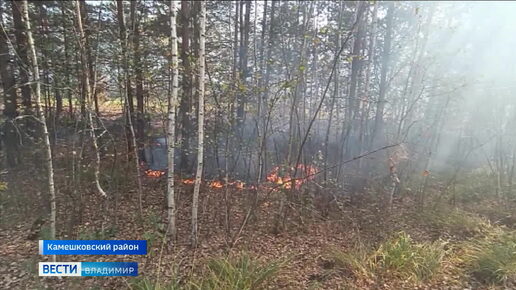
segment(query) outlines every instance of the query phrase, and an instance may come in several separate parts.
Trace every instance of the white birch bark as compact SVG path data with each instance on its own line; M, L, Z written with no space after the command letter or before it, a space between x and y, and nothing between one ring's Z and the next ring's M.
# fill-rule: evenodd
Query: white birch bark
M205 91L204 89L205 67L205 26L206 4L203 0L200 4L201 8L199 19L200 25L199 54L198 65L199 69L198 84L198 96L199 100L198 119L198 141L197 164L196 177L193 195L192 214L192 246L196 248L198 240L198 212L199 194L202 176L203 168L204 133L204 95Z
M95 133L95 127L93 122L92 111L93 111L92 104L92 98L88 66L87 58L85 49L85 35L82 23L80 8L80 4L78 0L76 0L75 3L77 21L77 25L79 32L79 41L80 55L82 70L82 76L85 82L85 98L87 115L88 121L90 128L90 136L91 136L94 149L96 155L96 159L94 172L95 182L97 189L102 196L106 197L107 195L100 184L100 154L98 146L97 139Z
M28 11L28 5L27 0L23 0L22 4L23 6L23 21L25 25L27 36L29 58L30 58L32 65L31 67L32 71L32 83L34 84L36 103L36 108L39 120L43 128L43 139L45 146L46 156L47 160L46 160L48 179L48 186L50 197L50 207L51 211L50 216L50 239L56 239L56 201L52 155L48 129L46 123L46 118L44 113L41 108L41 91L40 76L33 36L32 35L30 21ZM56 257L54 254L51 259L56 262Z
M176 0L170 0L170 24L171 32L170 36L171 46L171 61L170 65L171 73L171 92L169 96L167 141L168 166L167 187L167 199L168 221L168 230L171 235L173 241L176 239L176 210L174 186L174 170L175 164L174 160L175 148L175 116L178 94L178 49L177 40L176 17L177 17L176 4Z

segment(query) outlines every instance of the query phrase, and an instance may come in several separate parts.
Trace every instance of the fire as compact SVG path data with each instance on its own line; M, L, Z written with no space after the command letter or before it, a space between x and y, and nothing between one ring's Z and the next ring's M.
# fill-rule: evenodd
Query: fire
M300 189L302 185L308 181L313 180L318 170L316 167L310 165L300 164L297 167L297 172L294 167L281 168L277 166L272 169L266 177L266 180L271 183L275 184L284 189L291 189L293 185L295 189ZM224 188L226 185L231 186L239 190L249 189L253 190L259 188L255 185L246 185L246 183L238 180L234 181L225 181L213 180L208 182L208 187L217 189ZM148 169L144 171L146 176L154 178L158 178L165 175L166 171ZM188 179L182 179L181 182L186 185L191 185L195 184L195 178L190 178ZM296 177L294 179L289 175L296 171Z
M163 176L165 173L165 171L157 170L150 170L150 169L145 171L145 175L149 177L153 177L157 178Z
M242 190L245 188L245 183L243 182L236 182L235 186L236 186L237 189Z
M237 181L230 182L226 183L229 185L234 186L238 189L241 190L245 189L245 183L237 180Z
M313 166L309 165L299 164L297 167L297 172L300 173L299 179L294 178L294 180L291 178L288 172L284 174L283 173L284 177L280 176L280 167L278 166L274 167L266 177L266 180L272 183L279 185L285 189L291 189L293 182L296 189L299 189L303 183L313 179L315 174L317 173L317 168ZM290 166L290 172L294 172L295 168Z
M223 186L222 182L215 180L216 181L211 181L209 185L210 187L215 188L222 188Z
M181 182L184 184L190 184L190 185L195 183L195 179L185 179Z
M208 182L208 186L212 188L223 188L226 184L229 186L234 186L236 189L241 190L246 189L246 184L243 182L237 180L237 181L228 182L226 183L223 181L215 180L211 180L213 181ZM195 179L191 178L193 179L183 179L181 182L186 185L191 185L195 183ZM249 189L254 189L257 187L253 186L249 186Z

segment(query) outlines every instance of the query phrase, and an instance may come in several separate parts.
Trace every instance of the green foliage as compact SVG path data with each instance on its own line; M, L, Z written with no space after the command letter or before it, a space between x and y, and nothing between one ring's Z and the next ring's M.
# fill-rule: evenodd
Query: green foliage
M486 283L502 284L511 281L516 281L516 235L513 233L509 234L504 234L493 240L487 239L483 241L475 241L475 243L471 245L471 253L467 256L468 264L468 272L480 281Z
M358 277L371 278L379 274L388 275L392 275L406 279L411 279L415 281L425 281L431 279L438 271L445 254L443 244L438 242L430 243L415 243L408 234L401 232L396 236L380 245L374 253L369 253L361 247L356 248L349 252L343 252L337 249L330 250L330 257L338 268L350 271Z
M279 272L281 268L286 262L286 260L280 261L275 261L268 263L262 263L246 254L243 254L235 258L218 258L212 259L208 262L206 272L201 280L191 282L191 288L196 289L209 289L232 290L251 290L266 289L269 284L276 276Z
M146 217L146 223L150 228L150 230L145 231L143 235L143 237L148 243L148 247L150 248L154 246L156 242L158 242L163 238L163 234L165 230L166 225L162 222L162 219L160 215L152 212Z
M143 239L146 240L147 240L148 246L149 249L153 247L154 246L156 241L159 241L160 238L162 238L162 236L159 232L151 231L146 231L143 235Z
M8 188L8 183L6 182L0 182L0 192L2 191L6 191Z
M147 223L153 230L158 231L164 231L165 229L165 225L162 221L162 217L159 214L152 212L147 216Z
M442 243L437 242L431 243L414 243L408 234L401 232L395 237L380 246L374 256L376 264L382 268L389 271L393 271L403 277L410 278L414 278L419 281L427 280L435 274L439 268L445 253Z

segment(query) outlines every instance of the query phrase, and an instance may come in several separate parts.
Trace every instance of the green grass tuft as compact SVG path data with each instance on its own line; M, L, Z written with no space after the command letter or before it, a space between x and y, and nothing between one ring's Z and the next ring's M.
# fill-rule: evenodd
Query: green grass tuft
M343 252L337 249L330 250L330 257L338 268L353 272L355 276L369 279L378 275L393 275L400 278L409 279L416 281L425 281L431 279L438 271L445 254L442 243L437 242L431 243L417 243L412 240L408 234L401 232L396 236L380 245L377 250L371 253L367 253L362 247L358 247L349 252Z
M439 268L445 253L442 243L437 242L431 243L417 243L413 242L409 235L402 231L395 237L382 244L375 253L374 257L377 265L384 270L391 271L402 277L414 279L418 281L424 281L429 279L437 272Z
M210 289L233 290L237 290L266 289L270 282L275 278L286 261L276 261L269 263L262 263L246 254L243 254L235 258L218 258L212 259L208 262L206 272L200 280L195 282L190 283L193 289Z
M504 234L493 240L476 241L475 244L471 246L471 253L467 256L469 273L481 282L489 284L504 284L510 281L516 281L516 236L513 234Z
M345 252L335 247L330 248L328 252L328 256L334 263L337 269L344 270L353 273L357 277L362 277L369 278L373 276L374 266L373 260L371 254L363 245L358 245L350 252Z

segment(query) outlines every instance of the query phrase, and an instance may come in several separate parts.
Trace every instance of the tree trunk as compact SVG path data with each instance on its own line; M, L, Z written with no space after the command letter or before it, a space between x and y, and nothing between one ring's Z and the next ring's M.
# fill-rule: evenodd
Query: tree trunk
M334 87L333 94L330 106L329 116L325 135L324 146L324 168L328 168L329 154L329 143L331 130L331 126L333 121L334 109L336 100L339 96L339 81L340 83L339 75L339 71L340 67L338 63L335 70ZM338 29L337 34L335 40L335 54L337 54L340 47L341 38L340 37L340 32L342 28L342 16L345 5L345 2L340 2L339 12L338 17ZM323 177L326 182L328 178L328 170L324 170Z
M139 1L131 1L131 14L133 29L134 64L135 79L136 93L137 109L136 120L136 132L138 147L140 149L143 147L145 134L144 133L145 122L144 119L144 105L143 82L143 67L141 55L140 38L140 19L138 13L138 5Z
M68 104L69 116L71 120L74 114L73 110L72 91L70 85L70 66L69 49L68 34L67 30L68 28L66 22L66 9L65 2L60 2L61 13L62 17L63 42L64 48L64 54L65 58L64 63L65 85L66 96L68 100Z
M23 14L23 21L25 25L25 29L27 34L27 39L28 51L32 65L32 77L31 79L35 86L36 108L39 120L43 128L43 139L45 146L48 183L48 186L50 198L50 206L51 210L50 217L50 240L56 240L56 200L54 182L54 176L52 154L48 130L46 123L46 119L40 107L41 101L41 89L37 56L32 35L28 9L28 5L27 0L22 0ZM51 259L56 262L56 257L54 254Z
M345 139L343 143L345 147L345 160L356 154L356 146L354 130L356 121L355 122L357 107L357 101L359 82L359 75L362 68L361 52L362 48L363 28L363 23L362 16L365 14L366 2L357 2L358 4L356 15L357 27L354 37L352 52L351 74L350 79L350 85L348 94L346 116L346 127Z
M245 118L245 108L247 93L250 90L247 88L248 66L248 52L249 40L250 22L250 18L251 2L248 0L240 4L240 18L244 17L240 27L240 40L239 61L240 81L239 79L240 87L236 89L238 90L237 105L237 110L236 115L237 119L237 123L239 127L242 125ZM245 16L243 13L243 9L245 6Z
M95 83L97 78L95 75L96 73L95 66L91 49L91 31L92 31L88 15L87 6L85 0L80 0L81 16L83 20L85 37L85 45L86 53L88 64L88 69L90 81L90 89L91 95L94 105L96 115L100 116L98 100L97 92Z
M53 111L52 104L50 96L50 87L51 89L50 79L51 61L49 53L50 49L48 30L49 25L48 18L47 9L45 3L41 2L36 2L38 3L34 3L38 8L38 17L39 23L35 24L37 28L39 25L39 33L41 37L39 39L40 43L38 44L40 48L42 74L43 78L42 80L43 84L43 93L45 101L45 114L47 114L47 118L53 119ZM50 122L50 127L52 131L52 122Z
M262 125L264 119L262 115L263 113L264 100L266 97L266 93L264 89L264 92L258 95L258 107L256 127L257 127L257 150L258 154L257 158L258 162L257 173L257 183L260 183L263 175L263 156L262 135L265 136L265 129ZM264 5L262 21L262 30L260 46L259 59L259 64L260 70L258 84L258 88L263 88L264 84L265 62L265 37L267 29L267 12L268 7L267 0L265 0Z
M232 78L234 85L237 84L238 74L237 76L239 49L239 16L241 1L236 1L235 4L235 18L234 27L233 48L233 59L232 74ZM235 91L236 93L236 89L235 87Z
M168 164L167 187L167 191L168 229L174 242L176 238L176 209L174 187L174 174L175 164L174 160L175 140L175 113L177 104L178 92L178 48L177 43L176 20L177 15L176 8L176 0L170 0L170 26L171 32L170 36L171 48L171 60L170 64L171 72L171 94L169 95L168 108L168 128L167 132Z
M382 65L381 69L379 95L378 99L373 132L372 139L372 144L371 148L379 147L379 145L384 145L383 118L386 100L387 85L387 75L390 63L391 46L392 36L392 27L394 8L393 2L391 2L387 5L389 5L386 18L386 33L383 46L382 61Z
M131 97L129 93L131 90L129 79L129 69L127 49L127 41L125 27L124 11L123 4L123 0L117 0L117 4L118 18L120 30L120 40L123 54L122 56L124 76L126 86L124 92L126 107L127 118L129 133L130 143L136 144L136 138L134 129L132 121L132 111L130 107L131 102L129 100ZM131 146L132 152L134 155L134 159L137 178L138 192L138 203L139 211L140 217L143 213L142 196L142 178L140 168L139 155L136 146ZM131 151L128 151L129 156Z
M25 12L24 7L20 1L11 0L11 6L13 18L14 26L14 30L16 42L16 51L18 56L19 72L19 79L20 83L22 100L22 104L24 109L23 113L27 115L31 114L32 108L31 92L31 88L29 84L29 60L27 50L27 37L22 18L22 16Z
M370 150L368 144L364 147L366 126L366 121L368 118L371 107L369 103L370 95L369 97L370 90L371 76L373 72L374 52L376 45L377 24L378 2L375 2L371 18L371 26L369 40L369 44L367 58L367 65L365 70L364 93L364 99L365 100L361 101L363 106L361 115L360 124L359 140L360 154L365 150L362 149ZM359 170L363 170L362 163L362 159L358 159L358 166Z
M134 109L132 93L128 62L127 57L128 53L127 42L127 33L126 29L124 13L123 2L122 0L117 0L117 16L119 27L119 35L120 39L123 58L124 79L125 83L125 93L126 111L125 109L126 117L126 134L128 154L128 159L130 159L130 152L134 151L135 143L133 139L131 131L134 130L131 128L132 124L132 116Z
M198 202L203 169L204 138L204 95L205 55L205 28L206 6L206 2L200 2L201 8L199 20L200 24L199 51L198 68L199 72L198 83L198 98L199 102L198 115L198 141L197 164L196 177L193 195L192 214L192 246L197 248L198 238Z
M190 171L190 167L189 160L191 132L193 131L191 116L192 112L192 70L190 60L190 42L191 38L190 13L190 1L181 1L181 11L180 15L181 31L181 50L180 54L181 62L183 68L181 85L182 89L182 96L179 109L181 136L180 165L181 171L186 172Z
M103 189L100 183L100 154L96 136L95 131L95 126L93 120L92 114L93 110L91 89L90 82L90 70L88 69L88 65L87 50L85 46L87 45L85 40L86 38L83 27L80 5L80 1L76 0L75 4L77 20L77 27L79 34L79 43L80 55L82 71L82 78L84 79L85 99L87 109L86 113L90 129L90 133L92 140L92 142L96 156L95 173L94 171L95 178L95 182L97 189L102 196L106 197L107 195Z

